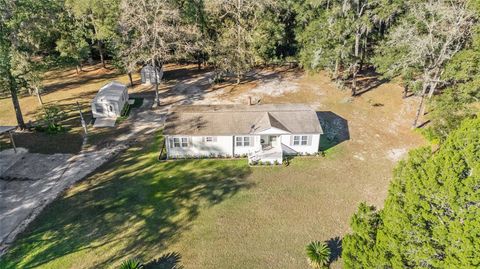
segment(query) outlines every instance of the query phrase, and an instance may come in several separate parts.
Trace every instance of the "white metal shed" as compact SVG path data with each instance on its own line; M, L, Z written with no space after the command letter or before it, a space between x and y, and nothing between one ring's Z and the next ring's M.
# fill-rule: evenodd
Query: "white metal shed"
M92 102L92 113L94 118L115 118L121 116L121 112L125 105L128 101L128 88L124 85L118 82L112 81L101 88L95 97Z
M155 79L155 68L151 65L145 65L141 70L141 78L142 84L156 84L157 82L157 80L159 84L163 76L163 66L160 68L156 67L157 72L156 77L158 79Z

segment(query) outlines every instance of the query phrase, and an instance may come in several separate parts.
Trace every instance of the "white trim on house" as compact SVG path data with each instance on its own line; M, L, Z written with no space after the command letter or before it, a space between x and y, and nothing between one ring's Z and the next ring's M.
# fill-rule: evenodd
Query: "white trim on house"
M170 159L184 158L205 157L239 157L257 155L265 151L277 149L281 154L276 158L269 160L262 158L256 161L281 162L284 155L295 155L314 154L319 152L320 134L291 134L259 135L221 136L216 136L212 135L206 136L166 136L167 158ZM307 137L299 144L293 143L295 136L300 136L301 142L303 137ZM261 141L264 137L274 138L273 141ZM241 142L236 140L241 138Z
M286 131L273 127L270 128L263 131L257 132L255 133L257 134L289 134L291 133Z
M249 156L249 162L282 162L284 155L309 154L316 154L319 150L320 136L323 132L320 125L316 112L303 105L260 105L256 106L185 106L177 107L167 115L166 124L164 131L167 143L167 158L229 157L238 156ZM188 141L188 147L186 143L181 146L181 140Z

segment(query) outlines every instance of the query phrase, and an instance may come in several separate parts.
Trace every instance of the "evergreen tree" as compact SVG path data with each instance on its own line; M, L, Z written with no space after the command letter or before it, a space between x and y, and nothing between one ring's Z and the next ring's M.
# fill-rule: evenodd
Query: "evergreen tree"
M346 267L351 268L373 268L375 264L374 248L376 239L376 232L380 224L380 217L375 208L364 203L361 203L357 212L352 218L350 225L354 233L346 236L342 243L343 255Z
M436 152L432 153L431 149L425 148L411 152L407 160L400 163L394 172L394 177L389 190L384 209L377 213L370 212L368 215L380 216L379 221L371 221L371 218L358 218L365 215L365 205L360 206L359 212L354 216L352 223L353 233L344 238L343 260L346 268L477 268L480 264L480 220L478 216L480 212L480 118L465 120L457 131L452 132Z

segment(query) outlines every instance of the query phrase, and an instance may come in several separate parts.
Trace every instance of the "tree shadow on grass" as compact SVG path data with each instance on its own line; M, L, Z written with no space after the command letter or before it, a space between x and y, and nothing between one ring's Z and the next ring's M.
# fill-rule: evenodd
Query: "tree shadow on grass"
M170 252L163 255L159 258L151 261L146 264L145 265L145 269L183 269L184 267L180 264L181 262L181 256L179 253L175 252Z
M151 259L153 251L157 253L166 250L168 245L176 241L181 233L189 229L193 222L204 208L220 203L242 190L252 187L252 183L245 180L250 172L249 167L241 160L228 161L208 160L193 160L158 163L156 159L156 145L150 150L130 149L115 161L102 167L97 173L78 185L48 206L19 238L0 263L0 268L15 268L19 263L26 267L37 267L59 258L71 259L66 256L85 250L98 252L98 261L93 261L96 268L104 268L132 256L145 260Z

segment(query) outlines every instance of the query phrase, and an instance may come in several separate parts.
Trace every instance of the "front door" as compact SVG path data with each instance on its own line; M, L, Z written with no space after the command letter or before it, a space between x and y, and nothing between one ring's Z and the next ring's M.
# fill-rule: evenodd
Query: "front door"
M272 147L277 145L277 140L278 136L268 135L263 135L265 136L261 136L261 144L263 149L267 149L272 148Z
M269 142L270 146L275 146L278 144L276 143L277 141L278 136L269 136Z

